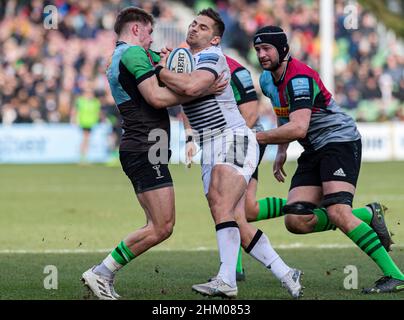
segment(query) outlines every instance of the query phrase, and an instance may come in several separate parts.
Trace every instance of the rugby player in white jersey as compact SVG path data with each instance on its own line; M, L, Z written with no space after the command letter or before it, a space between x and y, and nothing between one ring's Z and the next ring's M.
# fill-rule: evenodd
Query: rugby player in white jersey
M272 247L267 236L246 221L244 210L244 204L247 185L258 164L259 148L254 134L247 126L239 111L230 85L220 94L196 99L183 105L183 109L192 127L195 139L202 149L202 177L204 189L216 227L216 234L221 264L218 274L208 282L192 286L193 290L204 295L214 296L235 297L238 293L236 281L236 266L240 243L247 253L252 256L273 272L294 298L298 298L303 291L300 283L301 271L287 266ZM224 78L230 78L230 71L219 44L225 27L218 13L211 8L200 11L189 27L186 40L195 60L195 70L190 73L175 73L164 67L170 50L162 50L160 66L156 67L156 74L161 82L176 93L187 96L199 96L209 88L220 75L224 74Z

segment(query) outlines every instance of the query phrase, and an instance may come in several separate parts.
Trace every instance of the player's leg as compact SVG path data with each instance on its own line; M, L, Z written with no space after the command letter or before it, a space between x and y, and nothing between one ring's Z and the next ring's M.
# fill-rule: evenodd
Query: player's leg
M88 151L89 147L89 143L91 135L91 129L87 128L82 128L82 139L80 147L80 161L82 162L86 162L87 160Z
M256 199L257 186L258 182L258 178L259 166L265 153L266 145L259 144L259 155L258 164L255 170L252 175L247 187L247 191L245 197L245 215L248 221L250 216L255 218L251 219L255 219L259 213L259 204ZM236 273L236 277L237 281L241 281L245 280L245 273L244 269L242 265L242 251L240 246L237 264Z
M383 273L384 277L375 283L373 287L364 290L364 293L392 292L404 290L404 275L389 255L381 243L379 237L376 233L370 226L353 215L351 205L355 188L351 185L343 185L344 182L336 181L329 181L324 183L324 199L330 220L356 244L363 251L376 263Z
M236 208L236 220L239 227L241 239L241 244L245 251L270 270L294 298L299 298L302 294L302 287L300 281L302 271L292 268L290 268L273 248L267 236L263 232L247 222L245 215L245 195L240 200Z
M365 207L353 209L352 214L359 219L372 227L379 237L383 245L387 251L390 251L393 243L392 239L384 218L386 208L380 202L374 202L366 205ZM313 215L301 216L289 216L288 219L289 231L298 234L305 234L332 230L336 230L336 226L330 221L326 207L312 209ZM286 214L283 209L286 205L287 199L275 198L268 198L263 199L264 201L258 200L259 210L260 213L257 217L261 217L261 219L254 220L254 215L252 215L250 210L249 222L265 219L269 216L274 217L279 217ZM264 211L265 215L260 214Z
M314 229L317 219L313 211L320 203L322 198L321 181L319 173L320 158L314 153L305 151L299 158L297 168L291 180L291 185L289 190L287 204L282 209L283 212L287 213L285 217L285 225L288 230L289 231L296 234L302 234L309 233Z
M392 292L404 290L404 275L391 258L381 243L379 237L373 229L367 224L356 217L352 213L352 203L361 164L361 143L359 139L358 141L346 143L330 144L323 149L322 161L320 170L324 195L323 204L327 209L331 221L366 253L378 266L382 270L384 277L376 282L374 286L363 291L367 293Z
M236 222L234 211L236 206L246 189L246 180L235 169L228 165L224 164L218 164L213 167L210 176L210 181L207 196L208 202L215 226L220 259L220 268L216 277L207 283L199 284L192 286L193 291L206 295L217 295L229 297L236 297L238 292L236 281L236 268L238 252L240 247L240 235L239 228Z
M167 239L172 233L175 222L175 202L174 189L172 186L158 189L142 193L137 195L138 199L146 214L147 224L143 227L128 235L123 241L132 253L136 256L138 256L152 247Z
M245 203L244 208L245 218L247 218L248 214L254 214L254 212L257 208L258 204L257 205L256 197L258 173L258 166L257 168L248 184L246 193L243 199ZM242 251L240 246L240 249L238 255L237 265L236 270L236 281L245 281L245 271L242 264Z
M325 208L318 208L322 195L317 189L321 186L320 168L322 159L321 153L315 152L304 152L298 160L298 166L292 180L287 205L283 205L279 202L273 201L269 202L272 206L286 214L285 221L285 225L290 232L297 234L304 234L316 232L322 232L330 230L335 230L336 226L331 222ZM372 203L363 208L356 209L352 211L355 216L369 225L373 228L380 238L384 247L389 250L392 243L391 238L384 220L383 213L383 206L377 203ZM309 190L314 187L314 193ZM334 171L329 174L334 174L335 170ZM324 162L326 166L328 162Z
M248 210L246 211L247 219L250 222L258 221L277 218L285 215L283 208L287 202L287 198L271 197L267 197L257 200L254 198L247 202L248 206ZM379 203L375 202L367 205L364 207L353 209L353 214L358 218L368 224L370 224L375 212L384 212L383 206ZM326 217L327 213L325 208L317 208L312 211L317 216L317 220L316 224L312 223L310 228L304 228L310 231L307 233L317 232L321 232L335 229L335 226L326 226L329 221Z
M283 209L287 202L287 199L276 197L267 197L262 199L256 200L256 194L258 178L258 166L249 184L246 201L246 216L248 221L251 222L276 218L286 215ZM296 220L294 230L297 230L297 233L306 233L321 232L331 230L335 230L336 227L330 222L325 208L316 208L312 210L315 217L310 218L306 217L297 216L289 218L289 220ZM378 203L372 203L362 208L353 209L353 214L360 219L368 224L379 221L379 229L387 230L384 221L384 207ZM312 167L305 164L300 164L300 168L296 172L294 179L304 180L307 183L305 176L311 177ZM260 162L266 149L260 144ZM382 219L375 219L378 215ZM298 175L303 175L303 178L299 178ZM384 243L389 243L388 238ZM306 158L303 154L303 160ZM315 182L318 186L318 181ZM386 245L389 251L389 246Z
M240 234L238 226L235 220L235 210L239 201L246 191L248 182L258 163L259 151L255 136L252 131L246 128L242 128L238 133L232 130L226 131L219 137L215 141L213 146L214 150L208 153L209 144L205 142L202 157L202 176L205 190L213 219L216 225L216 232L221 265L220 266L219 272L215 278L207 283L193 286L193 290L203 294L212 295L223 295L229 297L237 296L236 270L237 260L240 244ZM207 154L209 154L213 155L209 160ZM212 165L205 164L210 161Z
M247 213L248 222L252 222L280 217L286 215L283 209L287 202L287 199L275 197L267 197L256 201L250 201L249 209ZM375 202L367 205L361 208L356 208L352 210L353 215L374 228L374 224L377 223L379 228L382 229L386 239L383 244L388 251L390 250L391 240L384 220L385 208L382 204ZM316 208L312 210L315 217L309 218L299 217L295 217L296 221L294 229L300 234L307 233L322 232L336 229L336 226L331 223L328 217L326 208Z
M147 154L138 155L122 152L121 157L122 167L132 182L139 202L144 210L146 217L147 223L144 227L137 230L130 234L123 240L116 247L101 263L83 273L83 280L96 296L102 299L113 299L118 297L113 288L113 283L116 272L126 265L132 260L155 245L168 238L172 232L175 220L174 195L171 176L167 164L159 164L158 168L150 163L147 158Z
M246 194L245 199L245 215L248 222L252 222L257 221L263 219L256 218L262 216L262 209L264 205L256 200L256 196L258 181L258 166L255 172L254 172L248 185ZM274 198L266 198L265 206L268 207L267 202L271 201L272 206L275 211L275 207L278 213L279 211L279 216L283 215L282 208L286 203L287 199ZM237 268L236 275L237 281L245 280L245 271L242 265L242 250L240 249L238 257ZM278 202L272 202L272 199L275 201L280 201ZM267 209L266 212L270 212Z
M174 196L174 190L172 186L145 192L137 195L138 199L146 214L147 224L143 227L127 235L117 246L101 263L90 269L83 277L89 282L94 278L96 282L100 282L95 289L90 287L98 298L100 294L105 299L111 298L111 294L115 298L119 297L116 293L113 287L113 283L116 273L135 258L154 246L168 238L171 235L175 221ZM102 284L107 281L108 285ZM92 283L87 283L89 287Z
M289 213L285 215L285 225L288 231L295 234L304 234L312 232L313 229L316 223L317 216L312 213L314 208L321 202L322 196L322 191L320 186L296 186L292 186L289 192L287 206Z

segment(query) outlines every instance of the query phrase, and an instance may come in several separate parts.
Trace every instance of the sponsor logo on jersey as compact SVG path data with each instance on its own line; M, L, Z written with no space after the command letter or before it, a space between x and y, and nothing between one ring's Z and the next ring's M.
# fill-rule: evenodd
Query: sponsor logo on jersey
M293 90L294 97L309 96L310 98L310 90L309 79L307 78L294 78L296 79L292 79L291 82Z
M278 117L289 117L289 107L287 106L282 107L274 106L273 109L275 113Z
M218 62L219 58L219 55L214 53L207 53L205 54L201 54L199 57L199 63L203 62L207 62L214 63Z
M250 73L245 69L243 69L236 71L234 74L239 80L243 86L245 88L243 89L249 88L254 86L253 83Z

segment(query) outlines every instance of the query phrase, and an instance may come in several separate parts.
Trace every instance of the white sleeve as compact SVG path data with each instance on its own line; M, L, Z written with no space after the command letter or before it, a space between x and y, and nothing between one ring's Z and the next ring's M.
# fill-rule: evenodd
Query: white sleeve
M215 76L216 79L224 70L224 66L226 66L225 57L214 52L205 52L207 53L202 53L199 55L196 67L197 70L206 70L212 72Z

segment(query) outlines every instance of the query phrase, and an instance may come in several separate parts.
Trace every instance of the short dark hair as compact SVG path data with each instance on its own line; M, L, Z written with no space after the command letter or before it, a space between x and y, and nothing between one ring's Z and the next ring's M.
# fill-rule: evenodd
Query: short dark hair
M116 34L120 35L120 34L126 23L131 22L140 22L144 24L146 24L150 22L153 26L154 22L154 19L152 15L148 13L144 10L140 8L135 7L131 6L133 7L128 7L120 11L115 22L114 26L114 30Z
M213 20L214 20L215 34L217 36L223 37L223 36L225 29L225 25L218 12L211 8L207 8L200 11L197 15L207 16Z

